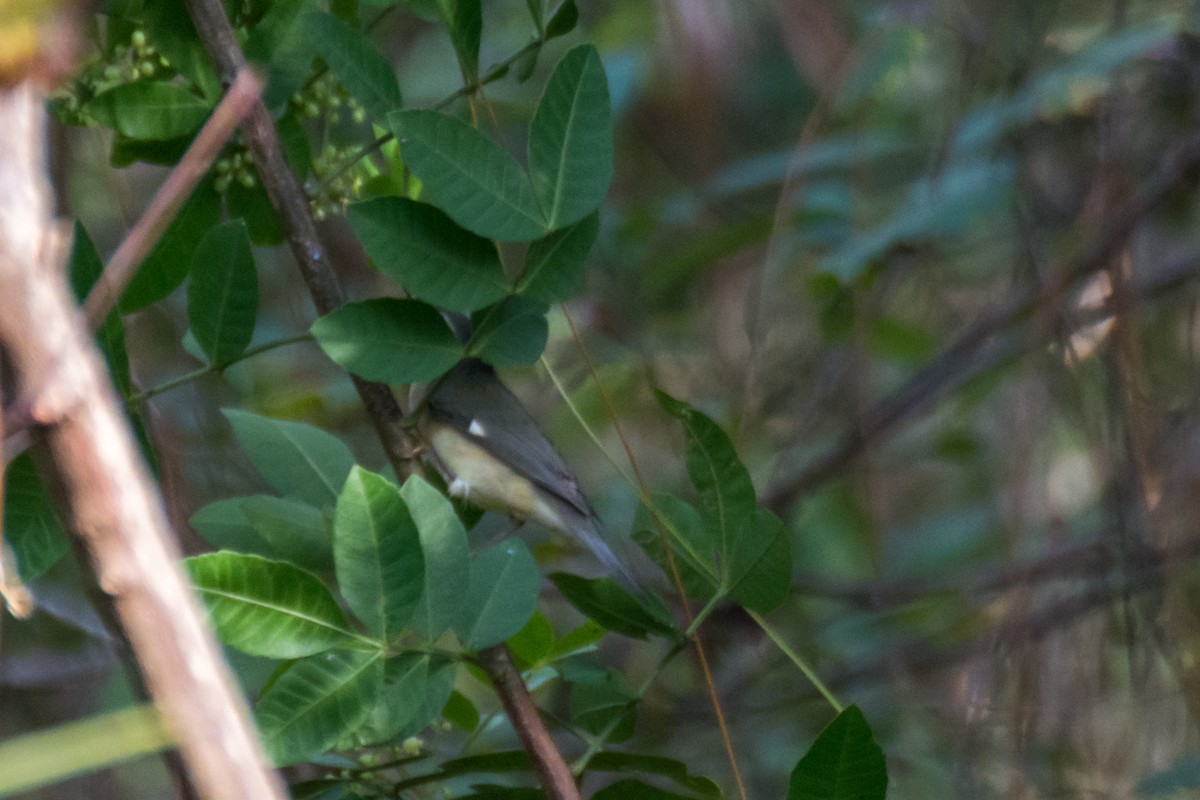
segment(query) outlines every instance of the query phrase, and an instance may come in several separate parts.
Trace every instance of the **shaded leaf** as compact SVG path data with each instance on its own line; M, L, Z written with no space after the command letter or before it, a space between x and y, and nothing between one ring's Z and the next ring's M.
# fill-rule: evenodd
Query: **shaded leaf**
M873 734L864 716L856 705L851 705L842 711L821 733L792 771L786 800L881 800L885 798L888 779L884 754L874 739Z
M333 563L330 521L322 510L297 500L266 495L255 495L239 498L239 505L246 521L276 555L306 569L324 571L332 569Z
M244 352L252 337L258 310L258 279L245 222L239 220L218 225L210 229L200 241L193 256L188 291L188 317L192 332L212 364L219 367L231 363Z
M673 637L677 632L665 608L651 609L612 578L589 579L566 573L554 573L549 576L552 582L575 607L591 619L608 629L634 638L643 638L652 633Z
M4 477L3 507L4 543L11 546L21 579L28 581L41 575L58 561L67 551L69 544L64 527L58 517L52 500L39 476L31 455L26 451L17 456L8 464Z
M431 641L460 621L468 599L462 587L470 583L470 551L465 529L449 500L419 476L414 475L407 480L400 490L416 525L424 558L424 590L413 616L412 628Z
M269 418L238 409L223 409L241 444L258 470L279 493L320 508L334 505L354 462L349 449L336 437L315 427L296 422Z
M416 300L379 298L360 302L348 303L323 316L312 325L311 330L319 345L334 362L366 379L387 383L408 383L434 380L462 358L462 346L438 311L428 304Z
M132 139L143 140L166 140L188 135L197 130L207 117L211 108L209 103L182 86L165 82L137 81L120 84L98 95L88 104L87 109L97 121Z
M402 106L402 97L393 69L369 38L358 28L330 14L318 11L309 11L299 19L300 35L304 36L346 88L360 102L371 116L380 117Z
M546 307L515 295L507 298L497 305L482 310L473 315L470 353L497 367L532 364L540 357L545 347L548 335Z
M480 650L503 641L522 629L535 610L540 576L536 563L524 542L518 539L508 539L480 552L472 562L468 601L468 619L457 629L463 646L471 650Z
M565 301L583 289L585 259L595 241L599 228L599 216L593 213L573 224L531 243L526 256L524 268L515 292L537 302L547 304Z

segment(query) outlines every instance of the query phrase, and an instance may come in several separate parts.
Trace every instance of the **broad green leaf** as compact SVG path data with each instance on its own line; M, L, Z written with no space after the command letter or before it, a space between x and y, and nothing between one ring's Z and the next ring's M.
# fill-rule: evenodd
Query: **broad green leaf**
M674 759L644 754L607 750L597 754L589 764L589 769L593 771L639 772L668 778L681 787L705 797L716 798L722 797L720 788L713 780L705 776L691 774L686 764Z
M428 198L461 226L482 236L507 241L528 241L546 234L549 229L542 211L538 206L530 179L514 158L492 139L454 117L430 110L407 110L388 114L389 125L400 142L405 165L422 181Z
M700 511L705 523L715 531L718 551L721 558L723 578L727 576L736 531L756 510L756 497L749 473L739 459L727 435L712 419L685 403L657 390L656 395L663 409L682 423L685 436L687 473L698 493Z
M265 189L260 181L248 188L235 180L224 193L225 206L228 219L241 219L245 223L250 242L258 246L275 246L281 244L284 240L285 233L281 219L271 204Z
M669 578L673 574L662 550L662 538L664 534L674 556L674 562L689 597L708 598L716 594L718 569L717 543L714 538L715 531L706 526L698 511L682 499L666 493L654 493L653 502L664 530L660 536L659 523L645 506L639 508L634 524L634 538Z
M360 102L370 115L378 118L402 106L401 93L393 69L368 37L356 27L324 12L310 11L300 18L301 35L306 36L317 54L321 57L354 97Z
M69 544L65 530L55 511L54 505L38 474L31 456L25 451L9 463L4 476L3 506L4 543L10 545L16 558L20 577L27 582L41 575L58 561L67 551Z
M438 311L428 304L416 300L380 298L346 304L323 316L312 325L311 330L318 343L331 360L363 378L386 383L410 383L432 380L450 369L462 356L462 346Z
M332 569L333 565L330 521L322 510L297 500L266 495L254 495L240 498L239 505L247 521L257 533L279 557L307 569L325 571Z
M677 632L665 608L650 609L612 578L589 579L566 573L554 573L549 576L552 582L577 609L607 629L635 638L644 638L653 632L672 638Z
M458 666L444 657L426 653L409 652L387 660L385 666L383 690L380 699L355 739L364 744L387 743L401 737L417 734L431 723L449 700Z
M792 771L786 800L884 800L888 781L885 757L875 740L865 717L856 705L851 705L842 711L821 733Z
M98 95L88 105L88 110L100 123L131 139L148 140L166 140L191 134L204 122L211 108L209 103L189 90L177 84L161 82L139 81L121 84Z
M531 243L527 252L524 268L516 289L517 293L537 302L549 304L565 301L576 294L583 288L585 259L595 241L599 228L598 214L593 213L573 224Z
M207 541L218 549L258 555L274 559L281 555L261 536L244 511L242 504L247 498L235 497L215 501L200 508L189 519L189 524Z
M334 524L334 558L339 587L350 608L370 629L386 641L394 637L411 618L423 586L424 561L417 529L396 486L385 478L356 466L352 469L338 500Z
M736 529L728 566L729 596L748 609L761 613L769 612L785 600L791 585L792 571L791 549L785 525L775 514L764 508L758 508Z
M260 556L221 551L184 559L197 592L205 604L222 641L248 654L281 659L296 658L323 652L333 647L358 647L364 640L353 632L329 589L313 574L285 562L269 560Z
M593 45L581 45L568 52L552 73L530 125L529 152L530 179L548 228L554 230L576 222L596 209L604 198L613 175L613 130L607 83L602 62Z
M540 357L545 347L548 334L546 307L515 295L507 298L496 305L477 312L472 317L472 335L470 349L472 354L497 367L532 364Z
M424 589L412 619L412 628L428 640L433 640L460 621L467 602L467 595L462 589L470 580L470 551L466 532L450 501L421 477L414 475L405 482L400 492L416 525L424 558Z
M493 242L462 229L441 211L429 205L399 197L387 196L354 204L347 209L347 219L366 252L380 270L399 283L413 296L442 308L468 313L497 301L508 293L509 285Z
M297 661L284 671L259 699L255 713L268 752L276 765L281 766L313 759L350 735L364 722L378 701L383 685L384 661L382 651L347 651L335 650Z
M615 722L615 726L606 740L610 742L620 742L632 736L636 720L636 694L623 675L613 670L604 669L599 676L599 680L576 683L572 684L569 703L571 719L587 731L598 735Z
M438 0L464 76L470 83L478 78L478 65L482 23L481 0Z
M508 539L480 552L472 562L470 584L468 592L467 618L458 628L459 638L468 650L480 650L501 642L521 630L532 615L536 606L540 576L536 562L524 542L518 539Z
M555 641L548 655L551 660L556 660L581 653L595 650L595 645L606 633L605 628L589 619L582 624Z
M233 362L244 352L252 337L258 309L258 280L250 243L244 222L237 220L215 226L199 241L193 257L188 290L188 316L191 329L212 364L219 367Z
M547 40L562 36L574 30L578 22L579 14L578 9L574 0L564 0L553 13L545 29L545 35Z
M202 179L166 230L156 246L141 264L120 300L120 310L125 313L132 312L165 298L179 286L187 275L192 263L192 255L197 243L218 221L220 213L220 197L213 187L213 176Z
M508 647L523 669L540 661L550 654L555 642L554 630L542 611L536 611L523 628L507 640Z
M634 778L623 778L611 784L593 795L592 800L695 800L695 795L684 795L662 789Z
M441 716L448 722L466 732L473 732L479 725L481 718L480 714L474 703L462 694L456 691L452 691L441 712Z
M97 342L106 360L114 385L122 396L132 395L132 384L123 323L115 307L107 316L97 332ZM68 262L68 273L74 294L80 302L84 300L103 271L103 264L93 242L81 224L76 220L73 230L72 247Z
M264 417L250 412L234 409L223 409L224 414L232 426L241 444L258 470L279 493L319 508L334 505L354 462L349 449L336 437L317 428L301 423Z

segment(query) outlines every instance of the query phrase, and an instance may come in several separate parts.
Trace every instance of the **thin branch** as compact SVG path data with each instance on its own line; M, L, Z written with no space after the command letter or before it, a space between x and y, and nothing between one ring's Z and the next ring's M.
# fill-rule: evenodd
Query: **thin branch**
M112 309L139 266L174 218L185 201L208 170L229 138L261 94L263 82L249 67L238 71L236 79L190 146L159 188L143 214L126 235L84 302L83 310L91 329L97 329Z

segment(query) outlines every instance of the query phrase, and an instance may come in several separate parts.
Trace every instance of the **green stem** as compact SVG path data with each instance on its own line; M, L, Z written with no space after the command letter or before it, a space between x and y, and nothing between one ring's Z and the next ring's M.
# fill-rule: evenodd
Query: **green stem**
M790 648L779 633L758 613L745 609L748 613L779 649L802 673L824 697L839 714L844 708L843 704L838 701L807 662Z
M139 405L159 395L207 375L219 373L240 362L267 351L292 344L312 340L311 334L305 333L265 343L248 348L236 358L222 365L208 365L172 379L142 392L130 396L125 400L128 406Z

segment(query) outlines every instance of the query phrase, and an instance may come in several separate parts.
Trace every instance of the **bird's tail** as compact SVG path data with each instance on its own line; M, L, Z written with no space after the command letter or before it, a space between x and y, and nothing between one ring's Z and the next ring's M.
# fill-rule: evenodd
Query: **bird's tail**
M606 567L614 577L628 589L639 596L644 597L648 596L648 590L636 579L632 573L620 560L600 532L597 520L593 516L577 523L572 532L581 540Z

